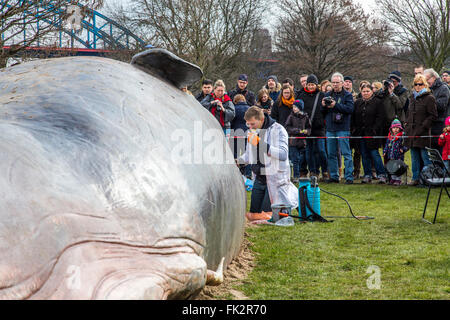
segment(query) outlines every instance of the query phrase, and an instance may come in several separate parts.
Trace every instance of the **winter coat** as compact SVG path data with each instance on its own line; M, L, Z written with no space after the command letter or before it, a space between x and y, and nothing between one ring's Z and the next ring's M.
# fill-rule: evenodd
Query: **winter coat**
M261 145L261 141L267 146L267 152L264 152L264 169L262 173L266 175L266 178L271 204L286 204L295 209L298 205L298 190L290 181L290 167L288 153L288 135L284 127L265 114L265 120L263 126L259 134L261 140L257 146ZM239 159L239 163L253 164L257 163L258 152L256 147L248 143L246 151Z
M253 92L248 90L248 88L246 88L243 90L241 90L237 85L236 88L229 92L228 95L233 101L234 99L234 97L238 94L240 94L244 96L248 105L251 106L255 105L256 103L256 101L255 96Z
M218 120L223 129L228 129L231 127L230 123L233 119L235 115L235 109L233 104L229 96L225 94L221 99L225 111L220 110L217 105L212 103L215 100L219 100L219 99L214 96L214 94L210 94L203 99L201 103L206 109L212 113L214 117Z
M335 106L333 108L323 107L325 117L326 127L326 131L330 132L345 131L350 131L351 114L353 113L354 109L354 103L352 94L343 89L341 92L337 92L333 91L325 93L325 97L331 96L336 102ZM334 121L336 114L340 114L343 118L340 124ZM322 100L320 103L322 104Z
M436 100L437 113L438 113L437 119L433 123L433 130L436 134L440 134L440 133L444 127L445 118L447 117L448 109L450 105L450 90L447 85L444 84L440 79L436 79L434 83L430 88L432 93Z
M207 96L203 94L203 92L202 90L199 94L198 93L196 97L195 95L196 100L201 103L202 101L202 100Z
M390 93L383 90L381 90L376 94L382 99L385 113L385 121L384 128L383 132L388 132L392 122L394 119L398 119L403 122L401 118L404 112L403 107L399 98L399 97L394 94L388 94Z
M286 122L287 118L288 118L292 111L292 108L288 107L287 105L283 104L281 100L275 102L272 107L270 116L279 123L284 126Z
M280 83L277 83L276 87L273 89L269 89L269 87L267 85L263 86L263 89L266 89L269 93L269 95L272 100L275 104L275 101L277 101L278 97L281 92L282 86Z
M443 133L444 137L443 139L439 138L438 139L438 143L440 147L443 147L442 156L443 160L445 160L450 161L450 132L445 132L447 133Z
M400 113L398 118L403 124L406 119L406 113L409 107L409 94L410 96L409 90L405 88L402 84L399 84L398 86L394 88L394 94L398 97L400 102L400 106L402 107L402 111Z
M376 136L384 134L384 127L385 117L382 100L379 96L373 95L371 99L367 101L361 98L356 100L353 114L351 120L351 136ZM365 139L366 145L368 149L377 149L381 146L382 140L380 139ZM360 139L351 139L352 145L356 143L356 146L359 145Z
M405 140L403 137L403 132L401 131L395 136L391 134L393 133L389 132L388 137L386 141L385 146L383 150L383 154L385 154L387 160L404 160L404 155L408 150L408 149L404 144Z
M264 103L262 102L257 102L256 105L257 106L261 108L266 113L270 111L273 105L273 101L269 99Z
M289 115L285 124L286 131L287 131L290 137L303 137L311 135L311 125L310 120L308 116L305 112L299 111L297 114L292 111L290 115ZM289 146L301 148L306 148L306 143L305 139L289 139ZM307 133L299 133L303 130L307 130Z
M315 136L324 137L325 133L324 111L324 107L322 105L322 100L325 94L318 89L314 92L310 93L304 90L297 96L304 102L304 107L303 111L308 114L311 121L311 136ZM318 93L319 95L318 100L314 116L311 120L315 100Z
M233 120L231 122L231 129L235 130L235 131L239 129L243 130L244 132L248 130L248 128L246 124L246 120L244 118L245 112L249 109L249 105L248 105L244 102L240 102L235 105L234 104L235 110L235 116Z
M405 134L408 136L427 136L431 134L431 129L433 121L437 118L437 111L435 97L428 91L415 98L412 94L409 100L410 102L407 117L405 124ZM407 138L405 144L408 148L416 147L421 148L430 147L431 143L431 138Z

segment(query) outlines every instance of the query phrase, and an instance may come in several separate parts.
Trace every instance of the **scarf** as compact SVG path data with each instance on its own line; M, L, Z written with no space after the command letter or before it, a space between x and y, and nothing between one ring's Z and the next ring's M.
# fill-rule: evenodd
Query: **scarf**
M221 97L223 98L217 98L212 92L212 96L214 100L218 100L222 102L223 103L230 101L232 101L230 97L227 95L226 94ZM222 128L226 127L225 126L224 111L223 113L220 109L219 120L220 125L221 123ZM215 106L211 108L211 113L212 113L215 118L216 116L217 107Z
M310 94L312 94L316 92L318 90L316 89L312 91L309 91L305 86L304 91Z
M286 100L282 95L282 103L288 107L292 109L293 107L294 101L295 103L295 98L293 96L288 100Z
M389 144L390 147L392 144L392 143L399 139L403 135L403 131L398 131L400 132L395 135L393 134L392 133L390 129L388 136Z
M413 95L415 99L428 91L427 88L423 88L422 90L418 92L414 91L413 94Z

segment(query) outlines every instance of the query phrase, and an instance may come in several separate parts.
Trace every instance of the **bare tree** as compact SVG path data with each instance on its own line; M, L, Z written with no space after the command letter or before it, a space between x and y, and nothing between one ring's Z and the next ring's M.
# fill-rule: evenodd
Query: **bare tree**
M70 6L78 4L89 5L96 9L103 5L103 0L75 0L71 1L63 0L2 0L0 3L0 45L0 67L4 67L9 57L13 56L23 50L28 46L31 46L41 39L55 31L59 30L64 24L65 20L71 15L67 10ZM9 47L5 48L6 44Z
M374 68L380 65L377 59L386 49L385 42L387 37L386 32L377 22L375 18L368 16L359 5L354 4L351 0L279 0L280 14L276 37L276 46L285 71L295 73L301 72L314 73L322 80L329 76L335 71L338 71L358 77L369 77Z
M244 55L248 50L252 36L259 24L266 0L134 0L130 8L120 6L110 11L116 12L114 19L118 20L143 39L155 46L167 49L181 57L201 66L206 76L214 79L230 77L245 62Z
M379 0L378 2L382 15L385 19L385 23L390 26L395 30L392 39L393 44L400 50L406 48L410 49L412 53L413 62L421 63L436 70L441 70L444 65L450 61L450 0ZM404 59L411 61L409 56L405 55Z

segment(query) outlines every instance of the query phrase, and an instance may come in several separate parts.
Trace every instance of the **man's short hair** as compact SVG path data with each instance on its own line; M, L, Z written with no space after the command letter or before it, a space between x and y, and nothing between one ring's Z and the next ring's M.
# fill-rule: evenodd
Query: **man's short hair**
M437 78L435 79L440 79L440 76L434 69L430 68L425 70L424 71L425 76L426 74L430 74L431 76Z
M236 94L233 100L233 104L236 104L240 102L245 102L246 100L245 96L241 94L237 94L237 96Z
M287 78L283 80L282 83L283 84L287 83L291 85L292 86L294 86L294 82L291 78Z
M331 80L335 77L340 77L340 78L342 82L344 81L344 77L341 73L337 72L336 72L331 76Z
M262 109L260 107L256 106L252 106L245 112L244 119L247 121L251 120L253 118L260 120L264 119L264 113Z
M202 86L205 85L213 85L213 81L209 79L204 79L202 82Z

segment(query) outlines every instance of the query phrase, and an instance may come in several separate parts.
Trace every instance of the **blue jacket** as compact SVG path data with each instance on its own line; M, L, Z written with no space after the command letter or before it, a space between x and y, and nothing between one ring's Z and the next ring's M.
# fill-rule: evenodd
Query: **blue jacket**
M336 102L334 108L323 107L325 117L326 127L326 131L330 132L345 131L350 131L351 115L354 110L354 103L352 94L343 89L338 94L334 91L329 92L325 94L325 97L331 96ZM334 121L336 114L341 115L342 117L342 122L338 123Z
M249 107L246 102L240 102L234 106L235 108L235 116L233 120L231 122L231 129L235 130L236 131L238 129L242 129L245 133L248 129L248 128L246 124L246 120L244 118L245 113L248 109Z

